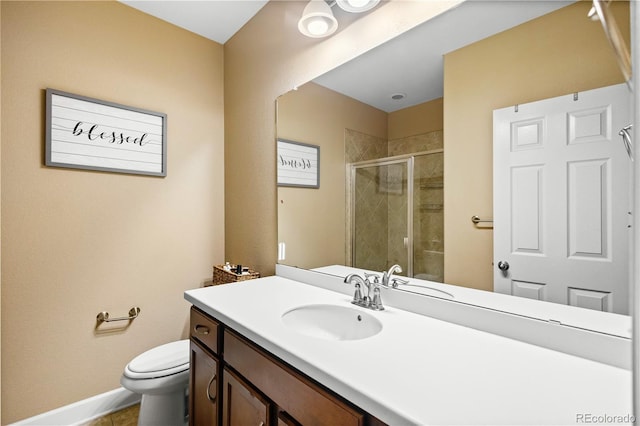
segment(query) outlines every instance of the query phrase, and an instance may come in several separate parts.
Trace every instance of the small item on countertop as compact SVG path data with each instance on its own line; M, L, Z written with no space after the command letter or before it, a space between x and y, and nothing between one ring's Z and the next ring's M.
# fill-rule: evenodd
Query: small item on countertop
M226 264L214 265L213 268L213 274L212 285L216 285L247 280L261 277L259 273L245 266L240 266L240 272L238 272L238 266L227 262Z
M235 272L240 275L242 274L242 265L238 264L236 267L236 268Z

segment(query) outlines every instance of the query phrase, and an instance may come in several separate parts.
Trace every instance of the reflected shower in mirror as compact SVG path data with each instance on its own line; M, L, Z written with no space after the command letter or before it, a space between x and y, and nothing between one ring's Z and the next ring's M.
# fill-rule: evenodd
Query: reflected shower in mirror
M399 264L406 276L438 282L444 282L443 235L443 157L442 148L367 161L349 163L347 173L347 205L351 213L346 219L347 241L351 243L350 266L375 271L387 270L390 265ZM344 143L349 144L349 136Z
M286 256L278 262L311 270L329 265L353 265L381 271L396 263L401 264L405 275L472 289L494 291L494 246L494 230L490 223L472 224L471 217L491 218L503 209L494 205L493 158L493 110L622 83L624 78L599 23L588 20L589 2L523 2L480 1L467 2L427 22L348 63L278 98L277 137L321 146L321 181L319 189L278 188L278 240L286 246ZM629 44L629 2L612 2L610 6ZM592 306L607 312L611 305ZM547 301L542 291L536 297Z

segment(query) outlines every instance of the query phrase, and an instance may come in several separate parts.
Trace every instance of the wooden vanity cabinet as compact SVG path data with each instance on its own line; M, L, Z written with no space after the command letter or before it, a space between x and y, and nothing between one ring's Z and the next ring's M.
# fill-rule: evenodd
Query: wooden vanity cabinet
M190 377L189 400L189 423L193 426L217 426L220 422L220 398L222 386L221 378L222 368L218 351L220 335L218 334L219 324L193 307L190 318Z
M224 354L225 364L230 366L266 395L277 405L279 410L286 413L286 417L282 416L283 422L287 419L294 420L303 425L325 425L362 426L364 422L364 413L360 412L320 387L298 372L239 335L227 329L224 333L225 350Z
M385 425L381 421L361 410L239 334L211 318L192 306L191 321L191 352L190 413L190 425L259 426L313 426L317 425L364 426Z

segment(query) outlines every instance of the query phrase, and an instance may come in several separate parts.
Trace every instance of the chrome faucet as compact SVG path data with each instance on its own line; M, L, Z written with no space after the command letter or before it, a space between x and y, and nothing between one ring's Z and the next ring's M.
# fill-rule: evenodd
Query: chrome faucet
M381 278L381 285L388 287L397 288L399 284L408 284L409 281L397 277L393 277L393 273L401 273L402 269L399 265L395 264L390 267L388 271L383 271ZM373 278L374 282L377 283L381 276L377 274L369 274L365 273L365 276L369 278Z
M368 302L369 300L370 283L358 275L354 273L345 276L344 283L348 284L354 281L356 282L355 286L355 290L354 297L352 303L357 305L364 306L365 301ZM366 286L367 290L367 295L363 298L361 290L362 286Z
M392 279L392 274L395 273L400 273L402 272L402 268L398 264L394 264L394 265L390 267L388 271L384 271L382 277L382 283L385 287L389 287L390 285L390 280L391 282L391 286L395 288L398 286L396 279Z
M375 273L364 273L364 278L357 274L353 273L346 276L343 282L349 284L355 281L355 290L353 299L351 303L356 305L375 310L384 310L381 299L380 289L380 285L393 288L397 288L399 284L406 284L410 282L396 277L392 277L393 273L402 273L402 268L396 264L390 267L388 271L383 271L381 276ZM366 295L362 295L362 287L366 287Z
M355 290L353 299L351 303L360 306L374 310L384 310L381 300L378 278L376 275L373 281L369 279L376 274L366 274L364 279L360 276L354 273L353 273L346 276L343 282L349 284L355 280ZM367 287L366 296L362 296L361 287L363 286ZM371 289L373 286L373 298L371 298Z

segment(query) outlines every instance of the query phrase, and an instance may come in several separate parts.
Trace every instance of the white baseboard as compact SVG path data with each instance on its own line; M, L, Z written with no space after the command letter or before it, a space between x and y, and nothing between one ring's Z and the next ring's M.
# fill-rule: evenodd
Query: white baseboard
M125 408L140 402L141 395L129 391L123 388L119 388L114 390L88 398L60 408L14 423L13 425L19 426L34 425L67 425L71 426L76 425L80 425Z

